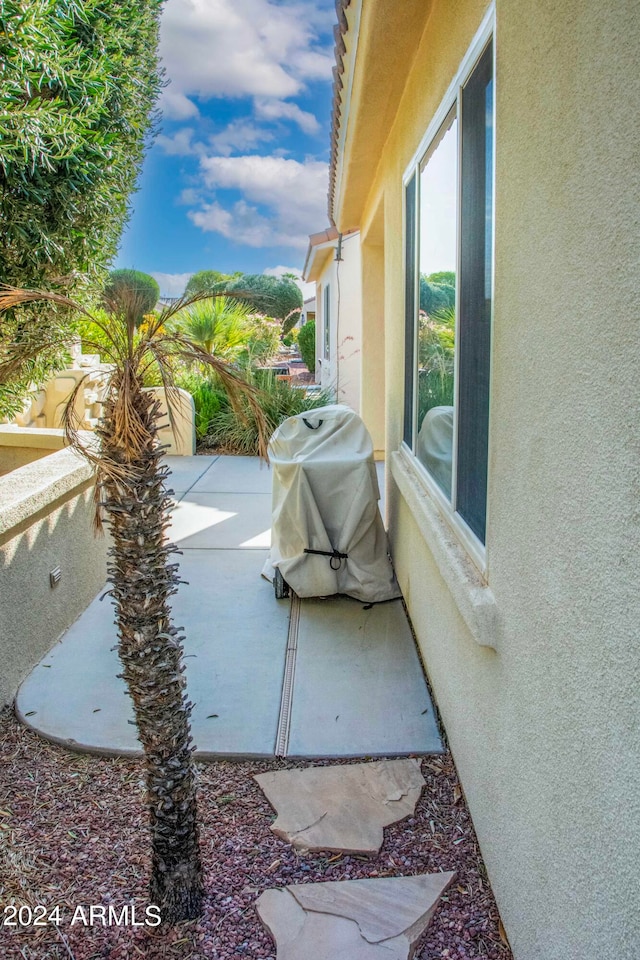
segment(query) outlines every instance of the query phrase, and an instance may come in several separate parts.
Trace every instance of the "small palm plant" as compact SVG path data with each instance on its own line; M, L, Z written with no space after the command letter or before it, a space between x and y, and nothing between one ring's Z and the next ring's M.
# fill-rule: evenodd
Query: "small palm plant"
M236 360L242 349L246 346L249 336L247 321L250 311L246 305L230 297L220 295L215 297L191 303L177 314L175 318L176 328L180 330L194 343L209 354L228 361Z
M103 419L97 430L97 448L85 447L73 419L75 393L70 399L65 425L69 442L96 465L97 516L106 519L112 534L108 571L118 631L118 650L145 757L147 793L152 843L151 902L159 906L164 922L173 923L202 915L203 888L196 806L196 780L190 732L191 705L187 699L182 661L183 637L171 621L170 599L179 585L178 564L171 559L178 549L165 538L171 502L165 484L168 474L157 435L161 404L143 386L145 374L155 365L171 402L173 387L172 361L177 357L207 365L221 378L233 403L242 396L261 426L262 453L265 449L264 419L254 390L225 364L187 336L170 328L175 314L208 294L177 302L137 331L137 304L123 296L109 304L109 317L95 316L63 295L5 287L0 289L0 313L33 303L48 302L63 311L75 311L91 321L87 328L101 331L95 349L112 367L108 380ZM13 360L10 354L0 356L0 384L11 377Z

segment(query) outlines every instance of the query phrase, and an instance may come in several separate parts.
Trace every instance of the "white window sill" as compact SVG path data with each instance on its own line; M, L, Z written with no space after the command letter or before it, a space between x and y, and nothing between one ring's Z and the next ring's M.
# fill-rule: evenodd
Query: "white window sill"
M464 621L476 642L480 645L497 650L499 634L499 613L494 595L480 574L464 548L442 516L439 509L419 478L409 456L401 450L391 454L391 474L407 504Z

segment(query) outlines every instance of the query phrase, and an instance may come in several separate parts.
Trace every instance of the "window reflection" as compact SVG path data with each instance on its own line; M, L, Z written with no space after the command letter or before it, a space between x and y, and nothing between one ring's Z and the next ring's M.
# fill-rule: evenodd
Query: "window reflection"
M419 321L418 340L417 435L416 454L448 497L451 498L455 336L455 290L457 210L457 119L453 110L433 141L421 167L420 178L419 240Z

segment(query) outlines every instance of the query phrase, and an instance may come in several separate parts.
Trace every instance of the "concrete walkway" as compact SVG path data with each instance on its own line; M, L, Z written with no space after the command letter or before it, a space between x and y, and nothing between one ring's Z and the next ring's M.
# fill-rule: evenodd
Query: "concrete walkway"
M400 600L367 608L362 603L344 598L321 600L276 600L272 585L259 576L270 547L271 470L253 457L169 457L176 502L170 534L183 551L179 573L188 583L181 586L173 604L174 623L184 627L188 691L194 706L191 725L200 758L261 756L338 757L382 756L443 751L422 669ZM116 678L121 668L114 648L116 637L111 600L96 598L24 682L15 701L19 719L48 739L88 752L122 755L140 753L132 709L123 681Z

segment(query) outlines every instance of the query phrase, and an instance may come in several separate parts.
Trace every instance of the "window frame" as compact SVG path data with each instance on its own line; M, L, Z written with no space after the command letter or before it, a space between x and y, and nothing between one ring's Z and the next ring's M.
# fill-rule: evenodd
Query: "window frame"
M496 112L495 71L495 7L492 3L409 163L402 177L403 267L404 290L407 291L408 274L407 249L408 236L407 215L407 189L415 176L414 204L416 212L412 247L414 252L419 250L420 211L420 174L428 151L451 112L455 108L459 129L457 149L458 155L456 271L456 312L460 301L461 220L462 216L461 189L462 167L462 89L478 64L489 43L493 44L492 51L493 63L492 74L494 83L492 101L493 135L491 186L492 233L490 255L492 264L490 334L493 345L494 296L495 280L495 179L496 157L495 118ZM405 461L412 466L418 479L426 488L451 528L477 567L483 574L487 575L487 559L486 534L484 544L457 511L458 421L459 399L459 345L457 335L454 362L454 423L453 432L451 501L415 454L417 431L416 415L418 398L417 352L418 324L415 319L411 344L406 342L407 328L405 316L405 365L408 348L412 351L413 361L411 447L407 442L407 430L404 422L401 446ZM489 415L487 449L491 450L491 433L490 400L492 393L493 369L493 350L492 346L489 362ZM415 317L419 300L419 264L413 267ZM488 496L490 467L487 463L487 480L486 530L488 531L490 518ZM403 410L406 406L407 396L403 391Z

